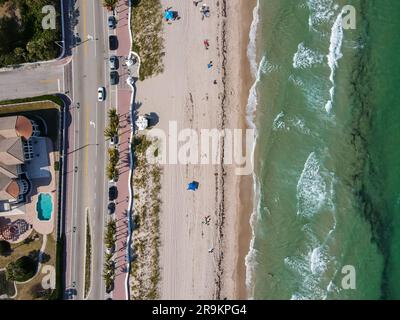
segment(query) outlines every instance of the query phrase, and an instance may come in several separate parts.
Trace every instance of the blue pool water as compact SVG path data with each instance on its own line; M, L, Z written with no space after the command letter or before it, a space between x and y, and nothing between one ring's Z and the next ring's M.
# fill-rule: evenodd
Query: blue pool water
M50 194L45 193L41 193L38 198L38 202L37 203L36 208L38 215L39 220L46 221L50 220L53 210L52 198Z

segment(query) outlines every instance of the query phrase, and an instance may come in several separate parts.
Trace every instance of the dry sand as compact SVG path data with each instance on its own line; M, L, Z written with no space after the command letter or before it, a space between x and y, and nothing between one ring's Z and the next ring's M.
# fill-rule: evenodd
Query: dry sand
M249 218L252 208L252 186L251 175L241 178L235 175L233 166L191 164L187 165L169 164L163 166L160 263L161 269L160 299L223 299L246 298L244 258L248 251L250 231ZM168 6L179 12L181 19L168 24L164 22L165 53L164 62L165 68L162 74L137 84L138 114L154 112L160 117L156 128L164 130L168 135L169 121L177 121L178 130L190 127L198 132L202 129L245 128L245 110L251 79L246 54L251 16L255 1L227 0L212 0L202 1L210 5L211 16L202 21L199 10L201 2L196 8L191 0L169 0ZM196 192L186 191L187 183L194 179L201 184ZM204 50L203 39L209 39L210 49ZM211 216L210 225L201 223L207 215ZM214 66L208 70L207 65L211 60ZM214 252L207 252L213 246Z

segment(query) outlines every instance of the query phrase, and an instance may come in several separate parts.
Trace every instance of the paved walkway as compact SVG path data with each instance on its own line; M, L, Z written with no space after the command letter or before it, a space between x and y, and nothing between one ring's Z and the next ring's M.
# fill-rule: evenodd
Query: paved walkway
M129 121L130 117L130 110L131 90L126 82L125 67L121 65L124 63L124 58L128 56L131 49L129 30L129 9L128 5L129 1L125 0L119 0L116 10L118 22L116 33L119 41L119 46L117 50L117 55L121 57L120 80L117 93L117 109L120 116L120 121L121 127L119 133L120 137L119 142L120 162L119 169L120 175L117 183L118 193L115 218L117 227L115 264L116 266L116 275L114 285L113 299L118 300L124 300L128 299L126 292L127 269L126 242L128 234L128 219L127 214L129 202L129 176L130 160L129 156L130 146L130 125Z

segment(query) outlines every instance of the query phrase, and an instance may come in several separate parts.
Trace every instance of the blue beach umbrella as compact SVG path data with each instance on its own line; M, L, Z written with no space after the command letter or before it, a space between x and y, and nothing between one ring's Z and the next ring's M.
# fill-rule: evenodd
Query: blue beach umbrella
M167 20L172 20L174 17L173 12L168 10L164 11L164 18Z
M187 189L187 190L196 191L198 189L199 183L195 181L193 181L189 183Z

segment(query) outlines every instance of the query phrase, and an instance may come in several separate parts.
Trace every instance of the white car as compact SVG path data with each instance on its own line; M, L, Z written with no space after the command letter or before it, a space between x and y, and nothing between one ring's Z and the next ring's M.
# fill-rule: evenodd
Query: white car
M105 100L105 88L103 87L99 87L98 90L98 101L100 101L100 102Z

